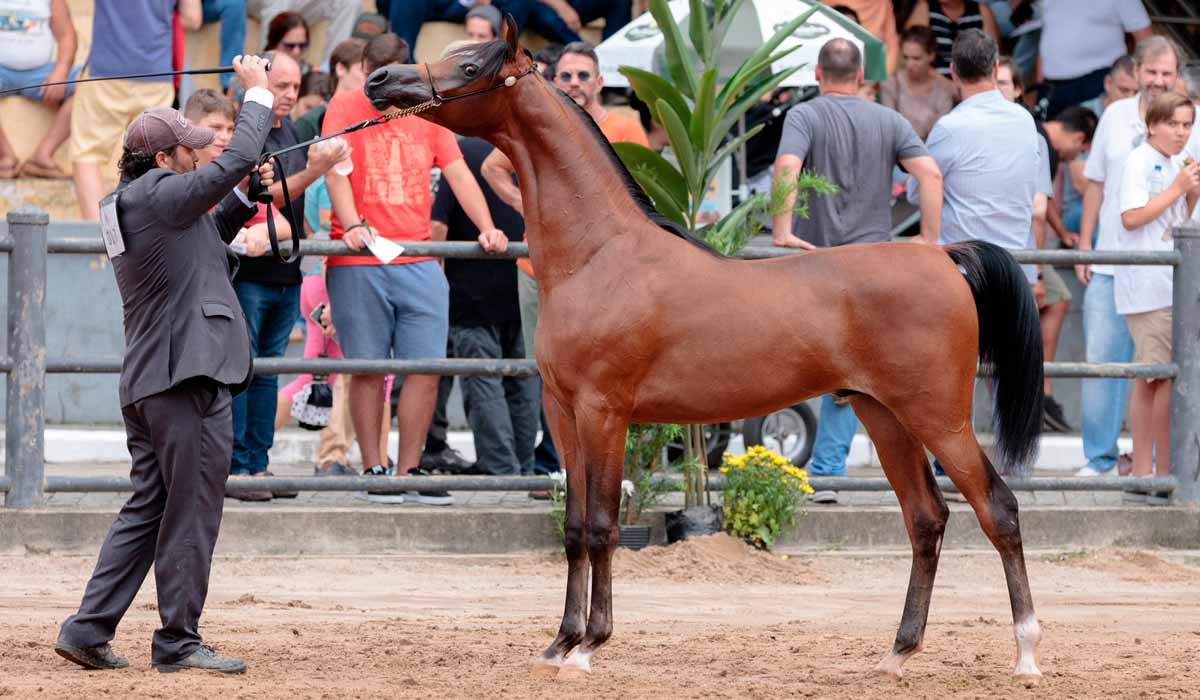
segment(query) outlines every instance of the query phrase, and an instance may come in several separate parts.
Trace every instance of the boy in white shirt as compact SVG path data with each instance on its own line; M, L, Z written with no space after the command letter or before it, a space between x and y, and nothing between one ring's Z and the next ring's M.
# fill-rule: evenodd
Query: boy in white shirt
M1171 227L1187 222L1200 196L1200 162L1183 165L1172 158L1182 152L1190 137L1196 107L1184 97L1171 92L1155 99L1146 112L1147 139L1130 153L1122 176L1119 196L1122 226L1121 248L1129 250L1172 250ZM1125 317L1134 342L1136 362L1162 364L1171 362L1172 298L1172 268L1165 266L1137 266L1117 265L1114 284L1117 311ZM1169 464L1169 427L1170 379L1153 379L1135 382L1129 411L1134 443L1133 476L1167 475ZM1170 494L1129 491L1127 498L1165 506Z

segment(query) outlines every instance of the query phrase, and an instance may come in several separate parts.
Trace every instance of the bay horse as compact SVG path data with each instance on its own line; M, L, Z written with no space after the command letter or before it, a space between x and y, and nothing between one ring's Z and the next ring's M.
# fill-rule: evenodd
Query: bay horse
M626 429L630 423L718 423L774 411L830 391L846 395L870 435L903 512L914 558L897 639L876 670L899 678L904 662L921 648L948 511L924 453L927 446L971 506L1002 560L1011 603L1017 652L1014 674L1025 682L1040 677L1035 655L1040 633L1025 569L1016 500L979 445L971 424L973 388L979 360L994 367L997 437L1002 466L1019 469L1035 454L1041 418L1042 350L1037 311L1028 283L1012 256L996 246L976 241L941 247L904 243L855 245L754 262L721 257L657 214L587 113L536 72L509 16L498 40L456 50L435 64L386 66L370 74L365 90L377 110L399 107L460 134L483 137L508 156L517 170L531 259L540 285L535 357L544 383L545 412L567 471L565 546L568 563L565 610L557 636L535 663L535 671L566 677L590 672L593 653L612 635L612 557L616 545ZM590 561L592 580L589 612L584 578Z

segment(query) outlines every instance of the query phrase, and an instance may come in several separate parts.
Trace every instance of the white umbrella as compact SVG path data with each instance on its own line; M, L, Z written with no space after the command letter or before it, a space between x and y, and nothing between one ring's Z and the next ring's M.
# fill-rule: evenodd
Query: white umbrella
M775 73L803 63L803 68L786 80L784 86L816 85L814 71L819 50L830 39L841 37L854 42L864 54L864 65L868 81L886 79L886 50L881 42L860 26L831 8L816 3L820 9L779 46L780 51L799 44L801 48L771 66ZM813 3L803 0L746 0L732 23L718 59L719 72L722 78L732 74L750 55L784 25L812 7ZM624 64L666 76L662 34L652 15L647 12L597 46L601 74L606 87L628 87L628 81L617 71ZM688 0L670 0L670 10L684 37L689 36L688 19L690 13Z

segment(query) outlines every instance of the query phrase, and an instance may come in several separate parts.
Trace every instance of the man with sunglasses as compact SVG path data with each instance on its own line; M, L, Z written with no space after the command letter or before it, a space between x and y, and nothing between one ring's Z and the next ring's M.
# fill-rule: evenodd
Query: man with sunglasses
M630 142L649 147L648 138L638 119L625 116L605 109L600 101L603 80L598 71L598 59L594 50L588 43L579 41L566 44L554 67L548 71L553 77L554 84L587 113L596 123L609 142ZM525 357L534 358L534 330L536 326L538 289L535 273L528 258L517 260L519 298ZM514 178L515 170L511 162L499 149L495 149L487 157L480 168L484 178L501 200L523 215L521 194ZM538 449L543 451L550 434L544 430L544 444Z

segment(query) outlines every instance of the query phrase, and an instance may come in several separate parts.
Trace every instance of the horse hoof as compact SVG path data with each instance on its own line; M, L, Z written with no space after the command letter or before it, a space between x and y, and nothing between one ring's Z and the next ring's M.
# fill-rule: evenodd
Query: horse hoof
M556 676L559 681L574 681L584 679L590 676L592 670L590 660L590 653L583 653L576 651L570 654L563 660Z
M1040 672L1035 673L1015 673L1013 676L1013 682L1026 688L1033 688L1038 686L1042 681L1042 676Z
M876 675L898 681L903 677L904 671L902 666L908 657L893 653L889 653L880 660L874 671Z
M556 676L560 670L562 662L560 658L548 658L539 656L534 661L530 669L530 676L534 678L552 678Z

